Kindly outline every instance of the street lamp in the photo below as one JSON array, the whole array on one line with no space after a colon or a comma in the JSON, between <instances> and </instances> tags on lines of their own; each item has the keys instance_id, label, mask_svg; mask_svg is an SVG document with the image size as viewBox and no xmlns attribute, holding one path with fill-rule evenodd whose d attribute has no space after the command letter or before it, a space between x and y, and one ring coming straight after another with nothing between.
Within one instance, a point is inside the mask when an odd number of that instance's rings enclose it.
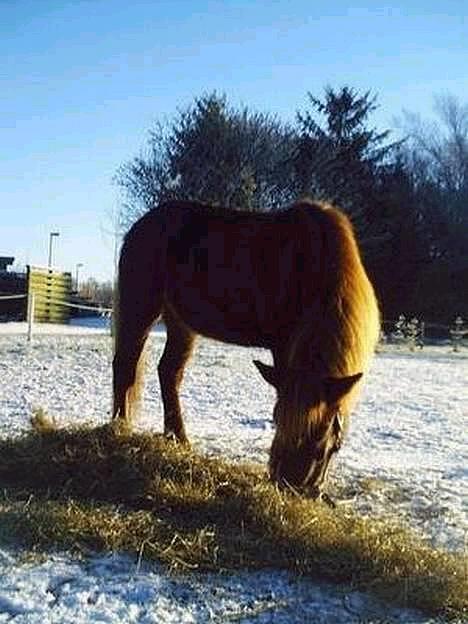
<instances>
[{"instance_id":1,"label":"street lamp","mask_svg":"<svg viewBox=\"0 0 468 624\"><path fill-rule=\"evenodd\" d=\"M83 267L84 266L83 263L77 263L75 268L76 270L76 274L75 272L76 277L75 282L75 289L77 294L78 294L79 288L79 269Z\"/></svg>"},{"instance_id":2,"label":"street lamp","mask_svg":"<svg viewBox=\"0 0 468 624\"><path fill-rule=\"evenodd\" d=\"M49 239L49 250L48 263L48 267L51 268L52 266L52 259L53 239L55 237L57 237L61 234L58 232L50 232Z\"/></svg>"}]
</instances>

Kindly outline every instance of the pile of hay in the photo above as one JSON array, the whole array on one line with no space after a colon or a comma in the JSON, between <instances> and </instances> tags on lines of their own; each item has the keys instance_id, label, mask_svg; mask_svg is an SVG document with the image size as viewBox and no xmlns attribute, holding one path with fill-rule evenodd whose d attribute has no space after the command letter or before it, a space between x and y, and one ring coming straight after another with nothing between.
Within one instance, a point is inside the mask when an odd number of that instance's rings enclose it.
<instances>
[{"instance_id":1,"label":"pile of hay","mask_svg":"<svg viewBox=\"0 0 468 624\"><path fill-rule=\"evenodd\" d=\"M428 546L408 531L384 521L367 519L340 508L336 509L279 490L267 480L263 468L228 463L219 459L209 459L159 436L140 434L117 435L110 428L59 430L43 416L34 421L33 432L19 439L0 441L0 487L6 492L0 504L0 537L19 541L29 547L63 547L88 551L92 549L120 550L166 563L174 569L231 570L239 567L288 569L300 574L373 592L387 601L432 613L460 617L466 613L468 590L463 558Z\"/></svg>"}]
</instances>

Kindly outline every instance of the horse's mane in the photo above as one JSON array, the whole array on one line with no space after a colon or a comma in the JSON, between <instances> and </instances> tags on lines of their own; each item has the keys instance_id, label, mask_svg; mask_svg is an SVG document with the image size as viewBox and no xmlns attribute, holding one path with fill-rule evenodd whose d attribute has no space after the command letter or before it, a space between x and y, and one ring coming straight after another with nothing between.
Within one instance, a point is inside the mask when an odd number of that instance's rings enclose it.
<instances>
[{"instance_id":1,"label":"horse's mane","mask_svg":"<svg viewBox=\"0 0 468 624\"><path fill-rule=\"evenodd\" d=\"M351 223L344 213L326 203L305 200L295 205L295 209L301 212L303 226L309 229L309 239L322 247L319 251L322 261L321 284L315 297L305 309L301 319L289 342L286 357L286 366L291 369L316 370L324 377L344 377L367 371L378 340L380 329L380 315L374 291L364 269ZM296 388L294 393L295 411L298 419L297 428L291 423L289 414L287 428L293 436L293 430L304 430L305 407L300 388ZM342 402L343 413L348 413L355 402L357 386ZM320 427L321 423L308 422L308 429Z\"/></svg>"}]
</instances>

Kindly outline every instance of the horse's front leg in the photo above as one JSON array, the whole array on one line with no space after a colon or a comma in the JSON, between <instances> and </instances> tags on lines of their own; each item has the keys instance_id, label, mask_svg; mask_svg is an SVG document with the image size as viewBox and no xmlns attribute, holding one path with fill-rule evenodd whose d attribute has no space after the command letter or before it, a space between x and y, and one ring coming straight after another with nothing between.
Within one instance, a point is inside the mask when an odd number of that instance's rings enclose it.
<instances>
[{"instance_id":1,"label":"horse's front leg","mask_svg":"<svg viewBox=\"0 0 468 624\"><path fill-rule=\"evenodd\" d=\"M179 389L181 384L186 363L192 353L195 336L188 328L172 315L165 312L164 317L166 325L167 337L165 348L158 366L158 372L164 409L164 432L166 436L172 437L181 442L187 443L188 439L185 430L179 396Z\"/></svg>"}]
</instances>

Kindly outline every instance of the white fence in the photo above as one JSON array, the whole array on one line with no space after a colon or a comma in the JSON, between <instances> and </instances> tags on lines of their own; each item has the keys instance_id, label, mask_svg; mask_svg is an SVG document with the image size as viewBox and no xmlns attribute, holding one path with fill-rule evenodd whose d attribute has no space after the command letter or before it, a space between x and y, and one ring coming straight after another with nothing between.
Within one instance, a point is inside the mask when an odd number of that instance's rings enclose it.
<instances>
[{"instance_id":1,"label":"white fence","mask_svg":"<svg viewBox=\"0 0 468 624\"><path fill-rule=\"evenodd\" d=\"M98 316L111 318L112 314L112 309L101 306L96 306L84 305L73 303L59 299L54 299L37 293L31 292L33 293L16 295L0 295L0 301L4 300L23 299L27 298L27 312L26 316L27 326L27 338L29 342L32 340L34 332L34 328L37 323L35 320L35 316L36 302L47 299L47 302L59 306L64 306L71 309L76 309L85 310L93 312Z\"/></svg>"}]
</instances>

